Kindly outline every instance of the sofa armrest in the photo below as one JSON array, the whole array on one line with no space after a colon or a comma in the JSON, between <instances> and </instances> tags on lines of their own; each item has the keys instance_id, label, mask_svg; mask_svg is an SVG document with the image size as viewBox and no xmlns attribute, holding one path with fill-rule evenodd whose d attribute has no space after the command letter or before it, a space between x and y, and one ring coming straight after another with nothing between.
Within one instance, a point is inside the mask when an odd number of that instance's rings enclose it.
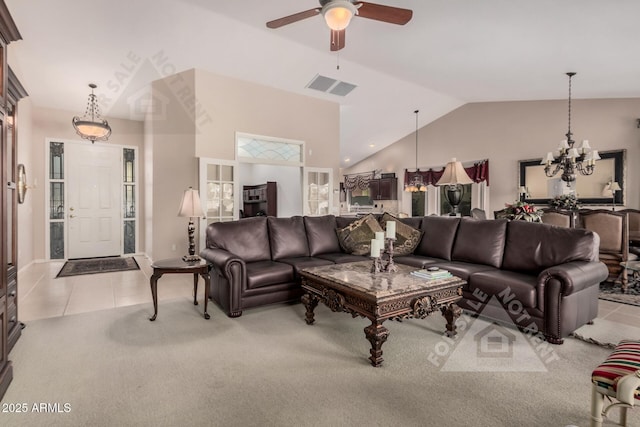
<instances>
[{"instance_id":1,"label":"sofa armrest","mask_svg":"<svg viewBox=\"0 0 640 427\"><path fill-rule=\"evenodd\" d=\"M231 280L236 269L233 268L234 264L238 267L238 263L241 272L245 272L245 262L238 256L226 250L218 248L206 248L200 252L200 256L209 262L229 280Z\"/></svg>"},{"instance_id":2,"label":"sofa armrest","mask_svg":"<svg viewBox=\"0 0 640 427\"><path fill-rule=\"evenodd\" d=\"M605 264L601 262L585 261L575 261L547 268L538 275L538 289L546 294L546 285L551 279L555 279L559 281L561 285L559 291L562 296L567 296L580 291L590 286L597 285L608 277L608 270Z\"/></svg>"},{"instance_id":3,"label":"sofa armrest","mask_svg":"<svg viewBox=\"0 0 640 427\"><path fill-rule=\"evenodd\" d=\"M538 309L544 313L544 328L547 341L556 344L562 344L562 334L566 335L567 331L575 329L571 323L569 314L563 310L563 298L591 287L598 287L600 283L608 277L608 270L604 263L592 261L574 261L547 268L538 275L538 287L537 291Z\"/></svg>"}]
</instances>

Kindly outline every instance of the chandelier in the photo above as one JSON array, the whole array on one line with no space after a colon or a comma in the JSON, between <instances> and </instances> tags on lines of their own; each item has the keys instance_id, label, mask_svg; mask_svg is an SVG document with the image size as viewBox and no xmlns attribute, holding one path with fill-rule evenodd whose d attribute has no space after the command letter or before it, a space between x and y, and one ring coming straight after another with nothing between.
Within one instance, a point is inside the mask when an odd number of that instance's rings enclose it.
<instances>
[{"instance_id":1,"label":"chandelier","mask_svg":"<svg viewBox=\"0 0 640 427\"><path fill-rule=\"evenodd\" d=\"M419 110L415 110L414 112L416 116L415 146L416 153L415 156L416 168L416 172L411 179L405 186L404 191L409 192L419 192L417 191L425 192L427 191L427 187L424 182L419 170L417 166L418 152L418 116Z\"/></svg>"},{"instance_id":2,"label":"chandelier","mask_svg":"<svg viewBox=\"0 0 640 427\"><path fill-rule=\"evenodd\" d=\"M552 178L562 170L561 179L569 185L576 180L577 172L585 176L593 174L595 167L595 161L601 159L597 150L592 150L589 144L588 140L583 140L579 148L574 148L575 141L572 139L571 124L571 79L577 73L573 72L568 72L569 82L568 113L568 131L566 134L567 139L561 141L560 145L557 150L559 154L557 158L549 151L540 164L545 165L544 171L547 177Z\"/></svg>"},{"instance_id":3,"label":"chandelier","mask_svg":"<svg viewBox=\"0 0 640 427\"><path fill-rule=\"evenodd\" d=\"M97 96L94 94L94 90L97 86L92 83L88 85L91 89L91 93L89 96L85 113L82 117L76 116L71 120L76 133L84 139L91 140L93 144L96 140L101 141L107 141L111 133L111 129L107 121L101 117L97 100Z\"/></svg>"}]
</instances>

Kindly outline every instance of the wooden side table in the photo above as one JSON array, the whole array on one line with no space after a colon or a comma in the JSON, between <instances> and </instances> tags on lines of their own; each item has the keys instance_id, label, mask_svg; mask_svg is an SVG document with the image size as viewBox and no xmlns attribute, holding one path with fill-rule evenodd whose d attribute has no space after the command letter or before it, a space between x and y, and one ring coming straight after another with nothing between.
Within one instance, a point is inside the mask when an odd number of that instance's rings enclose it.
<instances>
[{"instance_id":1,"label":"wooden side table","mask_svg":"<svg viewBox=\"0 0 640 427\"><path fill-rule=\"evenodd\" d=\"M157 281L163 275L169 273L191 273L194 277L194 305L198 305L197 298L198 276L200 275L204 280L205 288L204 319L211 319L207 311L210 287L210 272L211 266L203 259L193 262L186 262L179 258L174 259L167 259L154 262L151 266L153 269L153 273L150 279L150 284L154 307L154 315L148 320L153 321L156 319L158 311L157 292Z\"/></svg>"}]
</instances>

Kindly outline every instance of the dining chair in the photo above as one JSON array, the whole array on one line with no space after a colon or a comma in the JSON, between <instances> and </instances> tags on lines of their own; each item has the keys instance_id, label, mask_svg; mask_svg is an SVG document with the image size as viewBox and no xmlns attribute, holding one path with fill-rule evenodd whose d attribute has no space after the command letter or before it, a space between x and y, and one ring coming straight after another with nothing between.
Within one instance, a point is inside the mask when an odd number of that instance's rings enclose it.
<instances>
[{"instance_id":1,"label":"dining chair","mask_svg":"<svg viewBox=\"0 0 640 427\"><path fill-rule=\"evenodd\" d=\"M623 292L627 288L628 280L626 269L619 264L625 262L638 258L633 254L629 253L629 237L628 217L627 213L603 209L581 210L581 223L583 228L596 232L600 238L600 245L599 252L600 260L606 264L609 271L608 281L621 281Z\"/></svg>"},{"instance_id":2,"label":"dining chair","mask_svg":"<svg viewBox=\"0 0 640 427\"><path fill-rule=\"evenodd\" d=\"M484 210L477 208L472 208L470 214L471 212L471 217L475 219L487 219L486 217L486 213Z\"/></svg>"},{"instance_id":3,"label":"dining chair","mask_svg":"<svg viewBox=\"0 0 640 427\"><path fill-rule=\"evenodd\" d=\"M637 255L640 255L640 210L634 209L624 209L619 212L624 212L628 214L629 232L629 244L630 246L629 251Z\"/></svg>"},{"instance_id":4,"label":"dining chair","mask_svg":"<svg viewBox=\"0 0 640 427\"><path fill-rule=\"evenodd\" d=\"M561 210L553 208L544 208L542 210L543 214L541 218L543 223L548 224L564 227L571 228L575 228L575 219L576 215L575 212L567 210Z\"/></svg>"}]
</instances>

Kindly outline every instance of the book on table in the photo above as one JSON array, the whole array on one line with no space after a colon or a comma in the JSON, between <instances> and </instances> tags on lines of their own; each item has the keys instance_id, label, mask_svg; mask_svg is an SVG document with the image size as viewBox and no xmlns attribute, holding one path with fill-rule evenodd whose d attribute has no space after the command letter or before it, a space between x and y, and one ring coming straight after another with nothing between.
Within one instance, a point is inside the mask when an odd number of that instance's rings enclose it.
<instances>
[{"instance_id":1,"label":"book on table","mask_svg":"<svg viewBox=\"0 0 640 427\"><path fill-rule=\"evenodd\" d=\"M440 269L435 271L430 271L423 269L419 270L411 271L411 274L417 277L429 280L442 279L449 278L453 276L448 270L444 270Z\"/></svg>"}]
</instances>

